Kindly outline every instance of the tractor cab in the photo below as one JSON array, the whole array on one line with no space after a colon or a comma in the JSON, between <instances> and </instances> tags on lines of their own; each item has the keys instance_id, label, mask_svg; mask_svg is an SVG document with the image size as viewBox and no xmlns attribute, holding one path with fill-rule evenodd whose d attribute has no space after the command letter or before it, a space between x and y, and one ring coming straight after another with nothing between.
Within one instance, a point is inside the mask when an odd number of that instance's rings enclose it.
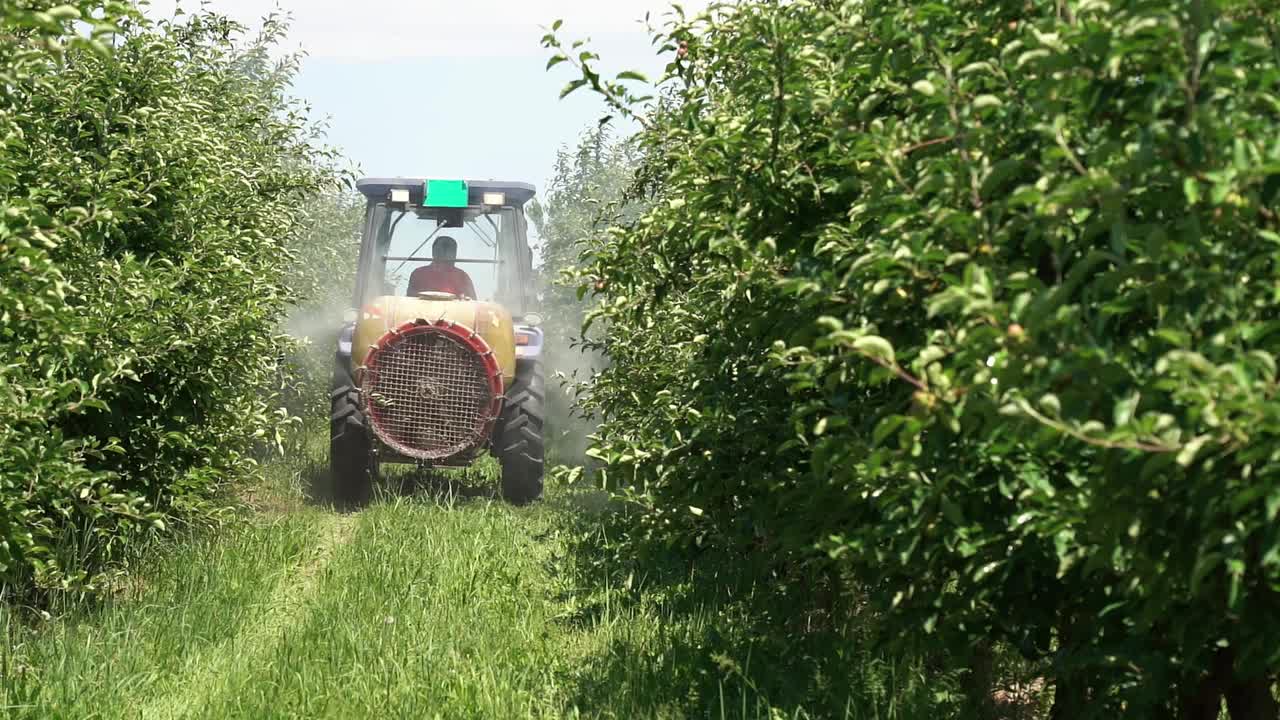
<instances>
[{"instance_id":1,"label":"tractor cab","mask_svg":"<svg viewBox=\"0 0 1280 720\"><path fill-rule=\"evenodd\" d=\"M382 463L413 463L430 466L466 466L487 450L497 456L503 469L502 491L510 501L524 503L540 497L542 486L542 340L524 206L534 195L533 187L523 183L405 178L371 178L356 184L368 202L358 263L354 316L344 329L335 366L330 458L336 499L350 504L367 501Z\"/></svg>"},{"instance_id":2,"label":"tractor cab","mask_svg":"<svg viewBox=\"0 0 1280 720\"><path fill-rule=\"evenodd\" d=\"M407 295L413 272L433 263L432 248L441 237L452 238L457 246L455 265L471 277L478 296L470 299L499 303L518 318L533 310L534 297L532 255L528 242L524 206L534 195L533 186L521 183L438 181L414 179L364 179L356 186L368 199L365 234L360 261L359 308L380 296Z\"/></svg>"}]
</instances>

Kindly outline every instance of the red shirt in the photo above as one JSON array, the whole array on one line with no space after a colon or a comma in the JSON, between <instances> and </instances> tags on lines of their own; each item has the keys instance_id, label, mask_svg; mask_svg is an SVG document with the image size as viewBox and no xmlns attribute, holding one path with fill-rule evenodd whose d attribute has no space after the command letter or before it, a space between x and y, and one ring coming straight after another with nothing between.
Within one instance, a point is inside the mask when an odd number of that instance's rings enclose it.
<instances>
[{"instance_id":1,"label":"red shirt","mask_svg":"<svg viewBox=\"0 0 1280 720\"><path fill-rule=\"evenodd\" d=\"M430 264L419 268L411 273L407 295L415 296L420 292L446 292L462 297L478 299L472 280L466 272L452 265L441 263L434 262Z\"/></svg>"}]
</instances>

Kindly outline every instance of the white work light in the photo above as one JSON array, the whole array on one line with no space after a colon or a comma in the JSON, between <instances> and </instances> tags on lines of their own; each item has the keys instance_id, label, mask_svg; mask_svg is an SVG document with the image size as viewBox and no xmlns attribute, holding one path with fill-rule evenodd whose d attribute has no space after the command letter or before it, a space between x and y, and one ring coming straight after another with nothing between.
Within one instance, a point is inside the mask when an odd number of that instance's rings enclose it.
<instances>
[{"instance_id":1,"label":"white work light","mask_svg":"<svg viewBox=\"0 0 1280 720\"><path fill-rule=\"evenodd\" d=\"M404 188L391 189L390 196L390 201L393 203L408 203L410 199L409 190Z\"/></svg>"},{"instance_id":2,"label":"white work light","mask_svg":"<svg viewBox=\"0 0 1280 720\"><path fill-rule=\"evenodd\" d=\"M505 205L505 193L497 192L487 192L483 194L483 202L485 205L500 206Z\"/></svg>"}]
</instances>

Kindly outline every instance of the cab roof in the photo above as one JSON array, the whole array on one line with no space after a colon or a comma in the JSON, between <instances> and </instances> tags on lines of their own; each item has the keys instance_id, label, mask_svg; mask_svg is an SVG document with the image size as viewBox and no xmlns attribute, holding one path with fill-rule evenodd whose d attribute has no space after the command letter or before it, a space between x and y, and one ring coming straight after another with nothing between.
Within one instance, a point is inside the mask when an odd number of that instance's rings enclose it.
<instances>
[{"instance_id":1,"label":"cab roof","mask_svg":"<svg viewBox=\"0 0 1280 720\"><path fill-rule=\"evenodd\" d=\"M424 188L428 177L397 177L395 178L364 178L357 181L357 189L368 198L376 200L386 199L392 189L409 189L411 202L419 204L423 201ZM535 196L536 190L532 184L489 180L483 181L469 181L467 183L472 204L481 204L483 193L501 192L506 193L508 204L517 207L521 207Z\"/></svg>"}]
</instances>

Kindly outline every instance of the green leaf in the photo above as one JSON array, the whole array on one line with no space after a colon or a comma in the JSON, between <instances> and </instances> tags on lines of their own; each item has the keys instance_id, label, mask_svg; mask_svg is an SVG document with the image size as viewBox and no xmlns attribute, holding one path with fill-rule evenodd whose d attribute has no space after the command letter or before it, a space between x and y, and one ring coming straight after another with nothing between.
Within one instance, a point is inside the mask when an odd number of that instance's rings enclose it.
<instances>
[{"instance_id":1,"label":"green leaf","mask_svg":"<svg viewBox=\"0 0 1280 720\"><path fill-rule=\"evenodd\" d=\"M71 5L64 5L51 8L46 11L50 17L56 20L62 21L71 20L79 20L82 16L80 10Z\"/></svg>"},{"instance_id":2,"label":"green leaf","mask_svg":"<svg viewBox=\"0 0 1280 720\"><path fill-rule=\"evenodd\" d=\"M1020 69L1026 65L1031 64L1048 57L1051 55L1050 51L1045 49L1035 49L1022 53L1016 61L1016 67Z\"/></svg>"},{"instance_id":3,"label":"green leaf","mask_svg":"<svg viewBox=\"0 0 1280 720\"><path fill-rule=\"evenodd\" d=\"M945 496L941 500L941 507L943 514L947 519L951 523L958 526L963 525L964 521L963 515L958 505Z\"/></svg>"},{"instance_id":4,"label":"green leaf","mask_svg":"<svg viewBox=\"0 0 1280 720\"><path fill-rule=\"evenodd\" d=\"M1061 405L1058 397L1053 394L1046 394L1039 399L1038 404L1049 416L1055 419L1061 417Z\"/></svg>"},{"instance_id":5,"label":"green leaf","mask_svg":"<svg viewBox=\"0 0 1280 720\"><path fill-rule=\"evenodd\" d=\"M1176 456L1176 461L1181 467L1186 467L1192 464L1195 460L1198 453L1211 438L1207 435L1201 435L1194 438L1183 446Z\"/></svg>"},{"instance_id":6,"label":"green leaf","mask_svg":"<svg viewBox=\"0 0 1280 720\"><path fill-rule=\"evenodd\" d=\"M947 356L947 352L945 348L935 345L931 345L922 350L915 360L922 366L927 366Z\"/></svg>"},{"instance_id":7,"label":"green leaf","mask_svg":"<svg viewBox=\"0 0 1280 720\"><path fill-rule=\"evenodd\" d=\"M1184 178L1183 187L1184 193L1189 205L1195 205L1199 202L1201 197L1199 183L1195 178L1191 177Z\"/></svg>"},{"instance_id":8,"label":"green leaf","mask_svg":"<svg viewBox=\"0 0 1280 720\"><path fill-rule=\"evenodd\" d=\"M1133 419L1135 411L1140 401L1141 397L1140 393L1135 392L1115 402L1113 409L1113 419L1115 427L1127 425Z\"/></svg>"},{"instance_id":9,"label":"green leaf","mask_svg":"<svg viewBox=\"0 0 1280 720\"><path fill-rule=\"evenodd\" d=\"M904 422L906 418L901 415L891 415L884 418L878 422L873 432L872 439L872 444L877 446L882 444L884 440L894 433Z\"/></svg>"},{"instance_id":10,"label":"green leaf","mask_svg":"<svg viewBox=\"0 0 1280 720\"><path fill-rule=\"evenodd\" d=\"M588 84L588 81L584 79L575 79L567 84L561 91L559 95L559 99L563 99Z\"/></svg>"},{"instance_id":11,"label":"green leaf","mask_svg":"<svg viewBox=\"0 0 1280 720\"><path fill-rule=\"evenodd\" d=\"M979 61L968 64L958 71L958 75L963 76L978 73L985 73L991 75L996 75L996 68L990 62L984 61Z\"/></svg>"},{"instance_id":12,"label":"green leaf","mask_svg":"<svg viewBox=\"0 0 1280 720\"><path fill-rule=\"evenodd\" d=\"M858 108L859 115L865 117L881 103L885 100L885 96L878 92L873 92L861 101Z\"/></svg>"},{"instance_id":13,"label":"green leaf","mask_svg":"<svg viewBox=\"0 0 1280 720\"><path fill-rule=\"evenodd\" d=\"M873 358L881 360L890 365L896 364L894 348L886 339L873 335L867 335L858 338L851 343L854 349Z\"/></svg>"}]
</instances>

